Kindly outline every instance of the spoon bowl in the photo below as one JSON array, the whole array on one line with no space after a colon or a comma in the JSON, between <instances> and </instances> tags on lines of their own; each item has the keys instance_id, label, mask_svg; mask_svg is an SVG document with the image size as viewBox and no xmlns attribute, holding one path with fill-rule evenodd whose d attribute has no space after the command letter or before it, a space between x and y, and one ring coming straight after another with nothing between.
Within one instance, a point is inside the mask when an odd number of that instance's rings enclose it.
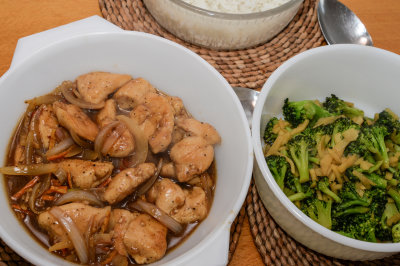
<instances>
[{"instance_id":1,"label":"spoon bowl","mask_svg":"<svg viewBox=\"0 0 400 266\"><path fill-rule=\"evenodd\" d=\"M320 0L318 5L317 12L319 24L322 32L328 44L360 44L362 45L373 46L372 39L365 26L355 14L341 2L334 0Z\"/></svg>"}]
</instances>

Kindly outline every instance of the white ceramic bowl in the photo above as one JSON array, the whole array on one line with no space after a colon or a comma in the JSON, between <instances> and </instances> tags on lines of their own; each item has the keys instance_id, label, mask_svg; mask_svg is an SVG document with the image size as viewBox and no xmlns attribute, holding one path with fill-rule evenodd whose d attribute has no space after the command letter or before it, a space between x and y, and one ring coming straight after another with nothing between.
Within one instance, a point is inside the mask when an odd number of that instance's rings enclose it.
<instances>
[{"instance_id":1,"label":"white ceramic bowl","mask_svg":"<svg viewBox=\"0 0 400 266\"><path fill-rule=\"evenodd\" d=\"M189 112L202 121L207 121L218 130L222 138L222 144L215 147L215 155L217 166L217 181L214 201L208 216L187 240L154 265L201 265L205 263L209 265L222 264L227 262L230 226L242 205L249 185L253 162L251 139L246 117L238 99L225 79L209 64L191 51L170 41L148 34L133 32L119 32L115 33L87 34L55 43L41 49L12 68L0 79L0 123L2 127L0 134L0 161L4 162L7 146L15 125L26 107L24 100L49 92L64 80L72 80L81 74L93 71L106 71L130 74L134 77L142 77L150 81L153 85L169 94L181 97ZM9 206L3 178L0 190L0 208L1 212L0 227L0 237L13 249L29 261L38 265L70 265L66 261L50 253L32 238L17 219Z\"/></svg>"},{"instance_id":2,"label":"white ceramic bowl","mask_svg":"<svg viewBox=\"0 0 400 266\"><path fill-rule=\"evenodd\" d=\"M283 29L293 18L299 9L303 0L292 0L275 8L260 12L245 14L236 14L215 12L197 7L180 0L144 0L145 5L150 12L160 25L167 29L171 33L188 42L214 49L241 49L256 45L267 41L273 37Z\"/></svg>"},{"instance_id":3,"label":"white ceramic bowl","mask_svg":"<svg viewBox=\"0 0 400 266\"><path fill-rule=\"evenodd\" d=\"M284 99L288 98L294 101L306 99L316 99L323 100L332 93L347 101L353 102L360 108L366 111L366 115L372 117L374 113L379 112L389 106L395 113L400 114L400 92L399 88L400 80L400 56L377 48L354 45L333 45L312 49L302 53L292 58L280 66L271 76L263 87L256 105L252 122L252 138L256 160L254 168L255 181L261 197L266 207L277 223L289 234L298 241L311 249L332 257L351 260L368 260L382 258L400 251L400 243L371 243L357 240L346 237L329 230L315 222L298 209L284 194L276 183L265 162L262 150L262 137L267 121L273 116L280 115Z\"/></svg>"}]
</instances>

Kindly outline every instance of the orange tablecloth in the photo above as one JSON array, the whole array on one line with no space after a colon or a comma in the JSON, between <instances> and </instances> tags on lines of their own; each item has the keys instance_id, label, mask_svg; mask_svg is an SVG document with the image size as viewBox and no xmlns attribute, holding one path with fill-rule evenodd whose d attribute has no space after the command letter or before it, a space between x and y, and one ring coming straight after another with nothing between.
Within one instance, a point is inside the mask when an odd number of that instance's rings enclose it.
<instances>
[{"instance_id":1,"label":"orange tablecloth","mask_svg":"<svg viewBox=\"0 0 400 266\"><path fill-rule=\"evenodd\" d=\"M0 32L0 76L4 74L9 68L15 47L19 38L52 28L61 25L94 15L101 15L97 0L0 0L0 18L1 23ZM340 0L353 10L365 24L373 39L375 46L384 49L400 54L400 0ZM262 260L254 244L247 219L245 219L238 245L230 265L263 265Z\"/></svg>"}]
</instances>

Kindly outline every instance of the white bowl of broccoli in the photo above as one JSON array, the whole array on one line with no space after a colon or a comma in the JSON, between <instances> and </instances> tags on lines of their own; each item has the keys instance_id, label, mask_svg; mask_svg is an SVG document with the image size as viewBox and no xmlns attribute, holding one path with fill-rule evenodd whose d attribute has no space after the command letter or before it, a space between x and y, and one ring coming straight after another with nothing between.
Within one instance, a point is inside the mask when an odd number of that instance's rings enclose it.
<instances>
[{"instance_id":1,"label":"white bowl of broccoli","mask_svg":"<svg viewBox=\"0 0 400 266\"><path fill-rule=\"evenodd\" d=\"M254 112L252 134L255 155L254 176L260 196L269 212L280 226L297 241L320 253L337 258L352 260L369 260L387 257L400 251L400 123L396 114L400 116L400 74L400 56L378 48L355 45L334 45L312 49L296 56L286 62L274 72L263 87Z\"/></svg>"}]
</instances>

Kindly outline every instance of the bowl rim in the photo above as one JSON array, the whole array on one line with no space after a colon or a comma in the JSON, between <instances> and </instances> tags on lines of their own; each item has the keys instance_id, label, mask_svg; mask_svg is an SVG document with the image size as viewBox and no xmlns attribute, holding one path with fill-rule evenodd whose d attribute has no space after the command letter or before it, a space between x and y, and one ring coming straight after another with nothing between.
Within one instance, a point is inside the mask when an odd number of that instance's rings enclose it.
<instances>
[{"instance_id":1,"label":"bowl rim","mask_svg":"<svg viewBox=\"0 0 400 266\"><path fill-rule=\"evenodd\" d=\"M313 48L301 53L291 58L285 62L276 70L273 73L262 88L255 108L252 123L252 138L255 160L263 176L269 187L285 208L299 221L313 231L337 243L357 249L369 251L390 253L391 252L400 252L400 243L374 243L355 239L347 237L328 229L314 221L305 214L292 203L278 186L267 165L262 150L260 130L260 124L263 106L271 89L282 74L289 68L306 58L319 56L319 54L346 51L364 51L368 54L376 54L381 56L392 57L396 60L400 61L400 56L392 52L380 48L353 44L337 44Z\"/></svg>"},{"instance_id":2,"label":"bowl rim","mask_svg":"<svg viewBox=\"0 0 400 266\"><path fill-rule=\"evenodd\" d=\"M248 13L226 13L209 10L201 8L185 2L182 0L168 0L171 2L187 10L188 11L212 18L216 18L228 20L245 20L262 18L272 16L280 13L294 6L303 2L305 0L290 0L287 2L274 8L263 11Z\"/></svg>"},{"instance_id":3,"label":"bowl rim","mask_svg":"<svg viewBox=\"0 0 400 266\"><path fill-rule=\"evenodd\" d=\"M204 59L194 52L187 48L173 41L148 33L133 31L121 31L119 32L101 32L87 33L67 38L61 40L47 45L39 49L8 70L0 78L0 90L5 80L19 72L30 60L35 60L49 51L56 49L61 45L70 45L89 38L104 38L105 35L108 38L131 38L135 37L148 39L156 42L160 42L178 49L194 58L198 63L202 64L225 84L226 91L232 96L232 99L239 110L240 114L239 118L242 122L246 137L246 146L248 150L247 159L247 164L244 170L242 186L240 193L236 196L236 200L224 220L222 220L202 239L191 249L165 263L165 265L175 265L183 263L198 256L214 242L219 238L224 237L223 231L227 230L229 232L230 227L243 204L250 184L252 173L254 159L253 154L253 147L251 139L251 133L245 113L239 100L227 80L213 67ZM28 249L24 249L14 240L12 236L5 227L0 225L0 236L7 245L24 258L31 262L40 265L49 261L45 258L41 258L34 252ZM62 260L63 259L53 254L51 255ZM10 205L8 205L12 213ZM68 264L70 262L64 261Z\"/></svg>"}]
</instances>

